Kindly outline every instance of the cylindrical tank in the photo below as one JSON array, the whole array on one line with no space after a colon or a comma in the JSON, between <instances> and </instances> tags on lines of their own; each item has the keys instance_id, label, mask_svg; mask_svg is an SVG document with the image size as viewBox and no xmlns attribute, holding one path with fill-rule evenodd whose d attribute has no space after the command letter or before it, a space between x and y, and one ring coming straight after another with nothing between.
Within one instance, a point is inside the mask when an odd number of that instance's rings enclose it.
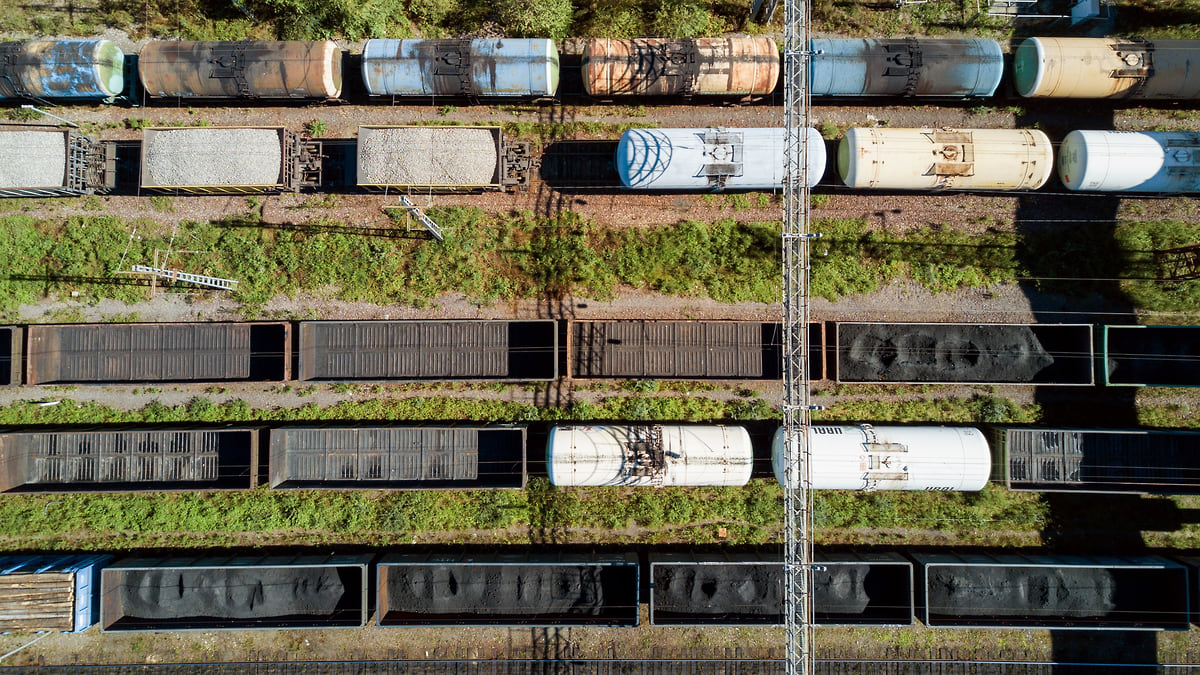
<instances>
[{"instance_id":1,"label":"cylindrical tank","mask_svg":"<svg viewBox=\"0 0 1200 675\"><path fill-rule=\"evenodd\" d=\"M656 425L602 425L598 426L554 426L549 433L546 462L549 478L553 484L561 486L591 486L614 485L648 486L742 486L750 480L753 460L752 442L746 429L738 426Z\"/></svg>"},{"instance_id":2,"label":"cylindrical tank","mask_svg":"<svg viewBox=\"0 0 1200 675\"><path fill-rule=\"evenodd\" d=\"M1186 99L1200 98L1200 40L1146 40L1107 38L1027 38L1016 48L1013 59L1014 84L1018 93L1024 97L1085 98Z\"/></svg>"},{"instance_id":3,"label":"cylindrical tank","mask_svg":"<svg viewBox=\"0 0 1200 675\"><path fill-rule=\"evenodd\" d=\"M616 150L616 167L624 186L635 189L662 190L772 189L782 187L784 168L784 128L710 128L706 129L632 129L624 132ZM825 170L826 158L824 142L817 130L809 129L807 166L809 187L816 185Z\"/></svg>"},{"instance_id":4,"label":"cylindrical tank","mask_svg":"<svg viewBox=\"0 0 1200 675\"><path fill-rule=\"evenodd\" d=\"M976 428L876 426L863 425L812 426L809 431L810 469L813 489L965 491L980 491L987 483L991 468L989 447L983 433ZM776 478L782 485L785 477L785 434L782 428L775 433L772 445L772 464ZM791 469L793 479L798 478L794 465Z\"/></svg>"},{"instance_id":5,"label":"cylindrical tank","mask_svg":"<svg viewBox=\"0 0 1200 675\"><path fill-rule=\"evenodd\" d=\"M838 150L838 171L845 184L853 188L916 190L940 189L951 190L1022 190L1040 188L1048 179L1053 167L1053 148L1047 136L1041 131L996 129L979 130L850 128L840 143Z\"/></svg>"},{"instance_id":6,"label":"cylindrical tank","mask_svg":"<svg viewBox=\"0 0 1200 675\"><path fill-rule=\"evenodd\" d=\"M1138 132L1075 130L1065 136L1058 153L1058 175L1069 190L1115 192L1200 192L1200 132Z\"/></svg>"},{"instance_id":7,"label":"cylindrical tank","mask_svg":"<svg viewBox=\"0 0 1200 675\"><path fill-rule=\"evenodd\" d=\"M411 40L373 39L366 42L362 57L362 73L369 95L419 96L423 95L527 97L554 96L559 81L559 55L554 41L547 39L503 39L445 40Z\"/></svg>"},{"instance_id":8,"label":"cylindrical tank","mask_svg":"<svg viewBox=\"0 0 1200 675\"><path fill-rule=\"evenodd\" d=\"M120 95L124 89L124 54L118 45L108 40L60 40L52 41L8 42L0 43L0 98L48 98L103 99Z\"/></svg>"},{"instance_id":9,"label":"cylindrical tank","mask_svg":"<svg viewBox=\"0 0 1200 675\"><path fill-rule=\"evenodd\" d=\"M340 95L342 84L342 53L334 42L270 41L215 42L149 41L141 50L138 66L141 81L147 94L156 97L251 98L333 98Z\"/></svg>"},{"instance_id":10,"label":"cylindrical tank","mask_svg":"<svg viewBox=\"0 0 1200 675\"><path fill-rule=\"evenodd\" d=\"M780 68L779 51L773 39L762 37L708 38L684 39L647 38L629 40L611 39L594 39L587 42L582 59L583 82L586 92L593 96L637 95L642 96L703 95L765 95L773 91L779 78Z\"/></svg>"},{"instance_id":11,"label":"cylindrical tank","mask_svg":"<svg viewBox=\"0 0 1200 675\"><path fill-rule=\"evenodd\" d=\"M986 39L820 39L812 39L811 92L813 96L898 96L987 97L994 93L1003 76L1003 53L998 42Z\"/></svg>"}]
</instances>

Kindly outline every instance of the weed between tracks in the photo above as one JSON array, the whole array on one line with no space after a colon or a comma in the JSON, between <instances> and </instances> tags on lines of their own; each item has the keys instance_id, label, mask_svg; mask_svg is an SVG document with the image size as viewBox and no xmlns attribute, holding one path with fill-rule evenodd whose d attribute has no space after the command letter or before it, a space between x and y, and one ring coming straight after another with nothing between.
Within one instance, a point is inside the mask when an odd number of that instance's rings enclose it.
<instances>
[{"instance_id":1,"label":"weed between tracks","mask_svg":"<svg viewBox=\"0 0 1200 675\"><path fill-rule=\"evenodd\" d=\"M776 302L780 294L778 222L690 222L635 229L600 228L569 212L547 219L528 213L489 215L475 208L431 209L447 234L444 243L416 237L400 226L358 232L346 223L319 217L301 223L264 225L256 211L210 223L183 222L176 233L174 247L206 252L187 256L187 270L240 281L234 296L252 317L273 297L301 292L330 293L349 301L428 306L445 293L460 292L479 304L568 293L583 297L610 298L620 284L678 296L706 296L722 302ZM812 293L829 298L867 293L897 278L911 278L935 292L1024 280L1042 291L1079 297L1113 291L1112 279L1121 278L1120 292L1134 299L1137 309L1189 313L1200 307L1200 281L1158 282L1153 251L1200 241L1194 226L1180 222L1132 222L1116 227L1117 246L1104 245L1082 228L1051 235L996 233L968 235L946 227L930 227L902 234L868 228L862 220L825 220L815 224L826 236L813 245ZM85 214L56 221L12 213L0 217L0 318L10 318L18 305L76 292L88 301L110 298L132 303L145 299L145 289L116 273L119 262L151 260L153 249L169 249L169 234L154 222ZM304 204L318 211L330 202L313 198Z\"/></svg>"}]
</instances>

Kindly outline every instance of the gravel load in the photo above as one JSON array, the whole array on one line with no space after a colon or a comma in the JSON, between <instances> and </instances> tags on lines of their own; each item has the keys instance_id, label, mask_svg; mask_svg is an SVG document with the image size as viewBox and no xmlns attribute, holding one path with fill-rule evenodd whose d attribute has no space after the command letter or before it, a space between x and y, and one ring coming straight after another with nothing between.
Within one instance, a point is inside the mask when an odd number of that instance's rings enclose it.
<instances>
[{"instance_id":1,"label":"gravel load","mask_svg":"<svg viewBox=\"0 0 1200 675\"><path fill-rule=\"evenodd\" d=\"M185 186L218 185L243 186L275 185L280 182L282 171L282 150L280 132L275 129L238 129L197 128L193 129L146 130L143 145L143 167L141 181L143 186Z\"/></svg>"},{"instance_id":2,"label":"gravel load","mask_svg":"<svg viewBox=\"0 0 1200 675\"><path fill-rule=\"evenodd\" d=\"M0 134L0 188L58 187L64 185L67 154L65 135L61 132L27 131L15 131Z\"/></svg>"},{"instance_id":3,"label":"gravel load","mask_svg":"<svg viewBox=\"0 0 1200 675\"><path fill-rule=\"evenodd\" d=\"M782 622L783 601L782 596L783 575L781 565L767 564L692 565L654 565L654 622L661 624L679 622L684 623L721 622L770 623Z\"/></svg>"},{"instance_id":4,"label":"gravel load","mask_svg":"<svg viewBox=\"0 0 1200 675\"><path fill-rule=\"evenodd\" d=\"M631 621L637 614L637 589L632 566L570 565L396 565L386 567L387 611L383 622L392 624L433 623L535 623L550 620L565 620L574 623L602 623L629 614Z\"/></svg>"},{"instance_id":5,"label":"gravel load","mask_svg":"<svg viewBox=\"0 0 1200 675\"><path fill-rule=\"evenodd\" d=\"M498 153L493 131L486 129L443 127L406 127L402 128L362 128L358 141L358 185L480 186L496 184Z\"/></svg>"},{"instance_id":6,"label":"gravel load","mask_svg":"<svg viewBox=\"0 0 1200 675\"><path fill-rule=\"evenodd\" d=\"M942 617L1024 617L1044 619L1063 619L1105 616L1115 609L1116 584L1110 571L1102 568L1076 567L1008 567L937 566L928 568L928 608L931 615Z\"/></svg>"},{"instance_id":7,"label":"gravel load","mask_svg":"<svg viewBox=\"0 0 1200 675\"><path fill-rule=\"evenodd\" d=\"M263 568L244 568L127 570L120 588L122 608L125 617L141 619L189 619L193 618L264 619L294 616L330 616L335 613L346 589L335 567L285 567Z\"/></svg>"},{"instance_id":8,"label":"gravel load","mask_svg":"<svg viewBox=\"0 0 1200 675\"><path fill-rule=\"evenodd\" d=\"M1029 382L1055 362L1029 326L934 324L839 324L838 329L838 380L846 382L995 382L1000 383Z\"/></svg>"}]
</instances>

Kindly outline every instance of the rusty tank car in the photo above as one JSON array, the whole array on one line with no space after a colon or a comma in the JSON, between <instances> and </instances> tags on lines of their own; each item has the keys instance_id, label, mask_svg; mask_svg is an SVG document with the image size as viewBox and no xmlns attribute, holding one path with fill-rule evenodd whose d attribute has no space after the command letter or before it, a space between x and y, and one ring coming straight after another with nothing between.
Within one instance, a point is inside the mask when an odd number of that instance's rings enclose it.
<instances>
[{"instance_id":1,"label":"rusty tank car","mask_svg":"<svg viewBox=\"0 0 1200 675\"><path fill-rule=\"evenodd\" d=\"M628 40L610 39L593 39L587 43L582 59L584 89L590 96L760 96L769 94L775 89L780 73L779 51L773 39L762 37L746 38L713 38L679 39L649 38Z\"/></svg>"},{"instance_id":2,"label":"rusty tank car","mask_svg":"<svg viewBox=\"0 0 1200 675\"><path fill-rule=\"evenodd\" d=\"M150 41L142 48L138 64L140 79L147 95L153 97L216 98L302 98L325 99L340 97L342 88L342 52L333 41L228 41L224 42Z\"/></svg>"}]
</instances>

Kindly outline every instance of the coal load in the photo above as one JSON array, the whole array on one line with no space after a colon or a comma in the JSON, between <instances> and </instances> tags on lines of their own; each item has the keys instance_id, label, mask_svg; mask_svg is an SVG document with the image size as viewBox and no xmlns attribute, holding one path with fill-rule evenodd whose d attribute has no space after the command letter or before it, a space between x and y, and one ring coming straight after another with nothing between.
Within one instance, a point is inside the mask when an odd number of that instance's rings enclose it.
<instances>
[{"instance_id":1,"label":"coal load","mask_svg":"<svg viewBox=\"0 0 1200 675\"><path fill-rule=\"evenodd\" d=\"M614 618L637 613L636 569L627 572L619 566L579 565L389 565L386 569L387 611L380 625L433 624L481 624L612 623Z\"/></svg>"},{"instance_id":2,"label":"coal load","mask_svg":"<svg viewBox=\"0 0 1200 675\"><path fill-rule=\"evenodd\" d=\"M491 129L440 127L421 127L360 128L358 147L358 185L483 186L495 184L498 152L495 138Z\"/></svg>"},{"instance_id":3,"label":"coal load","mask_svg":"<svg viewBox=\"0 0 1200 675\"><path fill-rule=\"evenodd\" d=\"M782 567L777 564L680 565L658 564L653 567L654 621L658 624L687 623L750 623L773 624L782 623Z\"/></svg>"},{"instance_id":4,"label":"coal load","mask_svg":"<svg viewBox=\"0 0 1200 675\"><path fill-rule=\"evenodd\" d=\"M979 382L1016 383L1033 381L1039 373L1053 364L1054 360L1029 326L997 325L984 326L951 324L838 324L838 346L840 351L838 379L845 382Z\"/></svg>"},{"instance_id":5,"label":"coal load","mask_svg":"<svg viewBox=\"0 0 1200 675\"><path fill-rule=\"evenodd\" d=\"M1089 567L932 566L927 568L927 601L930 618L949 620L974 617L1010 617L1017 620L1064 621L1101 618L1115 611L1116 582L1108 569Z\"/></svg>"},{"instance_id":6,"label":"coal load","mask_svg":"<svg viewBox=\"0 0 1200 675\"><path fill-rule=\"evenodd\" d=\"M837 565L825 565L825 570L813 572L813 600L814 608L824 614L839 615L859 615L865 613L871 601L865 583L872 566L865 564L839 564Z\"/></svg>"},{"instance_id":7,"label":"coal load","mask_svg":"<svg viewBox=\"0 0 1200 675\"><path fill-rule=\"evenodd\" d=\"M299 617L318 618L335 616L347 589L335 567L261 567L132 569L123 571L119 588L123 620L152 620L163 625L183 624L187 626L232 627Z\"/></svg>"},{"instance_id":8,"label":"coal load","mask_svg":"<svg viewBox=\"0 0 1200 675\"><path fill-rule=\"evenodd\" d=\"M30 131L0 133L0 188L58 187L65 185L67 150L65 136L62 132Z\"/></svg>"},{"instance_id":9,"label":"coal load","mask_svg":"<svg viewBox=\"0 0 1200 675\"><path fill-rule=\"evenodd\" d=\"M183 186L270 186L280 184L282 169L282 143L279 130L270 128L194 128L150 130L145 133L142 185L160 187Z\"/></svg>"}]
</instances>

